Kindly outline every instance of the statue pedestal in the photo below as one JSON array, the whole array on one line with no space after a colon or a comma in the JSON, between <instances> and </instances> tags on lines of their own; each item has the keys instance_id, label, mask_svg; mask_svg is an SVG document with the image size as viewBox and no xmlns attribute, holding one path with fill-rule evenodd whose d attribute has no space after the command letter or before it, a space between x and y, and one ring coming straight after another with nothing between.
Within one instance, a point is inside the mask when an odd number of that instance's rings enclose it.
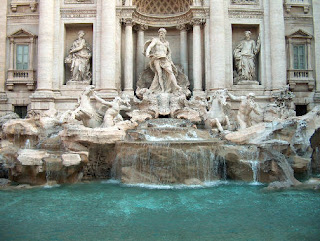
<instances>
[{"instance_id":1,"label":"statue pedestal","mask_svg":"<svg viewBox=\"0 0 320 241\"><path fill-rule=\"evenodd\" d=\"M157 95L157 99L159 112L160 115L166 116L170 114L170 102L171 94L167 93L161 93Z\"/></svg>"},{"instance_id":2,"label":"statue pedestal","mask_svg":"<svg viewBox=\"0 0 320 241\"><path fill-rule=\"evenodd\" d=\"M76 81L70 80L65 84L67 85L76 86L80 85L81 86L86 85L90 85L90 81Z\"/></svg>"},{"instance_id":3,"label":"statue pedestal","mask_svg":"<svg viewBox=\"0 0 320 241\"><path fill-rule=\"evenodd\" d=\"M259 85L259 82L255 80L242 80L238 82L237 85Z\"/></svg>"}]
</instances>

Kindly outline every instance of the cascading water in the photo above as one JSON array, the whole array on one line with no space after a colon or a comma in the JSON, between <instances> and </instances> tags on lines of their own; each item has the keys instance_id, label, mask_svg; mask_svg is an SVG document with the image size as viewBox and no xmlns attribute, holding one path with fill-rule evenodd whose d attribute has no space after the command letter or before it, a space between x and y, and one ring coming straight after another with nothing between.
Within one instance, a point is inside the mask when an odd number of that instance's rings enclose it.
<instances>
[{"instance_id":1,"label":"cascading water","mask_svg":"<svg viewBox=\"0 0 320 241\"><path fill-rule=\"evenodd\" d=\"M260 162L258 161L251 160L253 161L249 161L252 169L253 175L253 183L255 184L259 183L259 176Z\"/></svg>"},{"instance_id":2,"label":"cascading water","mask_svg":"<svg viewBox=\"0 0 320 241\"><path fill-rule=\"evenodd\" d=\"M132 133L132 136L138 136L143 140L131 140L120 142L116 144L116 157L112 172L115 178L120 179L125 183L173 184L197 184L219 180L226 179L226 167L225 162L218 154L219 145L220 141L209 137L203 138L201 131L191 127L184 127L186 121L168 119L168 124L163 123L164 119L156 123L157 120L153 120L143 129L137 130L140 134ZM175 125L176 120L178 124Z\"/></svg>"},{"instance_id":3,"label":"cascading water","mask_svg":"<svg viewBox=\"0 0 320 241\"><path fill-rule=\"evenodd\" d=\"M31 149L31 146L30 139L27 139L25 142L24 149Z\"/></svg>"},{"instance_id":4,"label":"cascading water","mask_svg":"<svg viewBox=\"0 0 320 241\"><path fill-rule=\"evenodd\" d=\"M259 155L259 151L255 150L248 149L247 151L242 151L240 152L244 163L248 163L252 171L252 183L255 184L260 184L259 179L260 166Z\"/></svg>"}]
</instances>

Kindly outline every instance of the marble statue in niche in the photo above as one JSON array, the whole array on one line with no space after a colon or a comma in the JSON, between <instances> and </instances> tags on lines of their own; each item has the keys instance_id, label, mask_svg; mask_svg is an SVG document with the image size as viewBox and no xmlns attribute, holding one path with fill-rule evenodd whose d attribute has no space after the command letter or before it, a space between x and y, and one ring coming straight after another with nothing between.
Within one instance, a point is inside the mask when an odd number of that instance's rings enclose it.
<instances>
[{"instance_id":1,"label":"marble statue in niche","mask_svg":"<svg viewBox=\"0 0 320 241\"><path fill-rule=\"evenodd\" d=\"M85 32L81 30L78 34L78 39L76 39L73 43L68 55L65 60L65 63L70 65L71 77L72 78L68 81L81 81L88 82L88 85L91 81L92 75L90 69L91 68L90 64L90 60L92 56L92 52L90 47L86 40L84 38Z\"/></svg>"},{"instance_id":2,"label":"marble statue in niche","mask_svg":"<svg viewBox=\"0 0 320 241\"><path fill-rule=\"evenodd\" d=\"M256 57L260 50L261 43L260 40L260 35L255 43L255 41L251 39L251 31L245 31L245 39L238 44L234 50L234 54L235 68L236 70L234 76L234 80L235 84L260 84L257 80L256 71L257 73L256 64Z\"/></svg>"},{"instance_id":3,"label":"marble statue in niche","mask_svg":"<svg viewBox=\"0 0 320 241\"><path fill-rule=\"evenodd\" d=\"M156 91L166 93L171 93L177 90L181 89L177 82L176 76L178 72L177 68L173 63L171 57L171 50L169 46L169 42L165 38L167 32L164 28L160 28L158 32L160 36L146 42L147 49L146 47L145 55L150 59L150 68L154 73L154 77L150 89Z\"/></svg>"}]
</instances>

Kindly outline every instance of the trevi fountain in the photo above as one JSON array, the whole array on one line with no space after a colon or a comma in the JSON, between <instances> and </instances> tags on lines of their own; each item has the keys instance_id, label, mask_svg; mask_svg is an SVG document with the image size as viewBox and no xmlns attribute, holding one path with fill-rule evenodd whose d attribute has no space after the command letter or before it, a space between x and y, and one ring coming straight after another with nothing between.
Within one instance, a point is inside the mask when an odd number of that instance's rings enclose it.
<instances>
[{"instance_id":1,"label":"trevi fountain","mask_svg":"<svg viewBox=\"0 0 320 241\"><path fill-rule=\"evenodd\" d=\"M228 77L213 59L225 55L219 51L218 41L210 45L218 55L204 58L205 65L201 66L201 40L202 29L207 13L218 15L209 27L219 37L219 28L214 21L219 21L219 8L228 1L176 1L190 3L191 18L184 16L189 23L172 30L175 15L169 15L167 23L153 14L142 15L143 1L118 1L117 13L124 27L124 59L120 57L124 74L124 90L102 92L105 83L97 81L98 75L109 74L118 67L109 59L110 65L103 59L116 57L116 54L102 58L97 65L97 51L89 22L84 25L67 23L65 28L66 42L63 58L57 58L63 63L64 79L61 90L69 94L56 97L54 80L47 89L44 72L39 68L37 90L32 94L26 117L8 110L0 116L0 216L0 240L318 240L320 233L320 105L313 103L306 113L298 114L297 101L303 95L294 88L312 88L303 82L276 83L278 81L265 82L264 77L268 75L263 66L270 58L267 53L265 30L254 21L248 25L236 23L232 26L234 33L230 58L233 65L231 83L235 88L209 81L207 87L202 88L202 70L222 82ZM182 40L179 49L172 36L177 29L182 32L180 36L183 40L193 26L192 53L193 66L190 70ZM24 38L14 34L9 38L17 57L14 64L21 64L23 70L25 51L19 41ZM152 34L147 38L137 38L138 49L134 51L128 38L134 24L140 32L152 27ZM39 35L39 66L44 67L49 55L47 39ZM53 6L43 6L44 0L26 6L23 11L37 11L49 14ZM263 1L232 1L230 5L253 7L257 4L269 8L271 13L274 6ZM63 4L98 5L104 9L111 5L105 1L81 1L65 0ZM108 52L111 42L106 39L99 47L101 56ZM13 14L22 6L20 1L8 1ZM50 27L50 19L44 15L40 20L39 31L43 23ZM19 88L20 82L12 84L9 96ZM273 89L263 92L261 86L272 83ZM111 17L102 12L101 23ZM131 64L133 52L136 56L136 66ZM98 33L101 38L109 35L102 30ZM158 21L143 25L149 18ZM151 1L145 1L146 6L152 5ZM52 69L53 76L60 74ZM214 71L207 70L208 63ZM274 24L270 13L270 25ZM177 61L177 52L181 58Z\"/></svg>"}]
</instances>

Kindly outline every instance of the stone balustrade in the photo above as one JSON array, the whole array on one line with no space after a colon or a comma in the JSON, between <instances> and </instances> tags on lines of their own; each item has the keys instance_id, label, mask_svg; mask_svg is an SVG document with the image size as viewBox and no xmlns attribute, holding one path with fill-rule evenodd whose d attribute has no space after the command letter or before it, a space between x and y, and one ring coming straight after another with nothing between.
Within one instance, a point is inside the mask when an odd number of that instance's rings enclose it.
<instances>
[{"instance_id":1,"label":"stone balustrade","mask_svg":"<svg viewBox=\"0 0 320 241\"><path fill-rule=\"evenodd\" d=\"M7 89L9 90L13 90L14 86L15 85L20 84L18 85L24 84L28 86L26 87L30 90L34 90L35 82L36 71L34 70L8 70L8 79L6 83Z\"/></svg>"},{"instance_id":2,"label":"stone balustrade","mask_svg":"<svg viewBox=\"0 0 320 241\"><path fill-rule=\"evenodd\" d=\"M289 70L287 71L288 81L289 85L290 83L290 88L293 89L294 89L297 84L307 84L308 86L308 90L313 90L315 85L315 81L313 75L313 70Z\"/></svg>"}]
</instances>

